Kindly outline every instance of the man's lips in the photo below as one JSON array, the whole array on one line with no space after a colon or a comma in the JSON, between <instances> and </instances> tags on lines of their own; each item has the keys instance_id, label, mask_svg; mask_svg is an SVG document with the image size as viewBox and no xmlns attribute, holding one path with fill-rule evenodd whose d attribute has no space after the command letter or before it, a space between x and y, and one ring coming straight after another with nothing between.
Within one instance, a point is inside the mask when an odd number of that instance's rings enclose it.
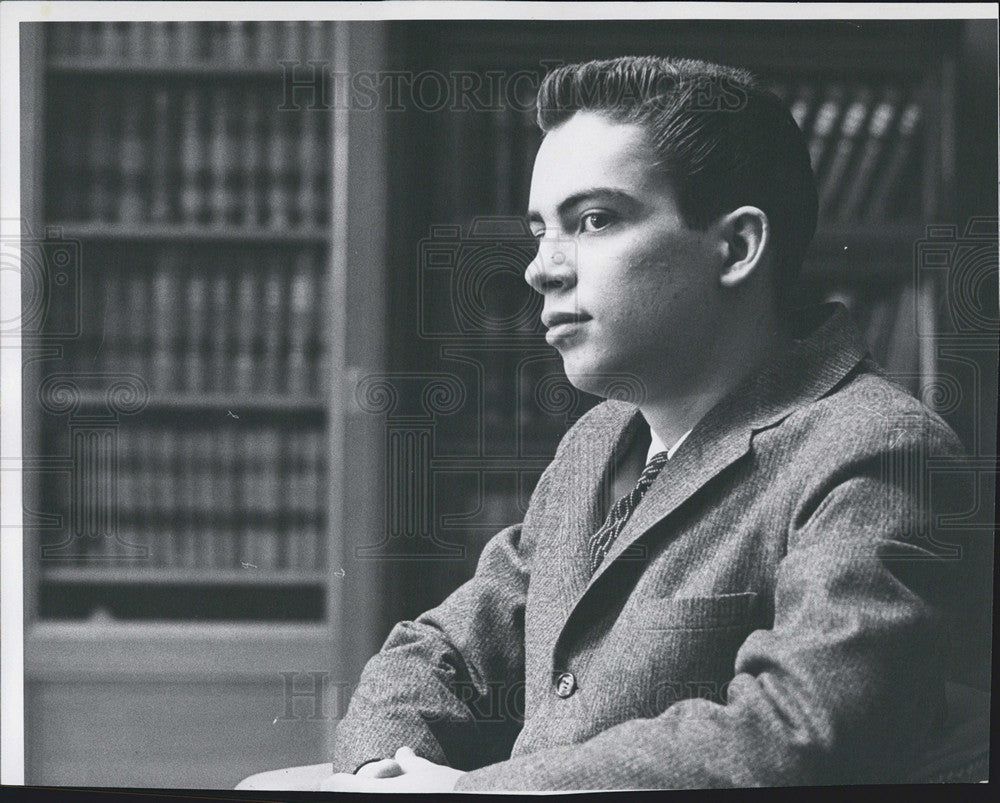
<instances>
[{"instance_id":1,"label":"man's lips","mask_svg":"<svg viewBox=\"0 0 1000 803\"><path fill-rule=\"evenodd\" d=\"M541 320L543 324L548 330L564 324L580 323L591 319L586 313L576 312L546 312L541 315Z\"/></svg>"}]
</instances>

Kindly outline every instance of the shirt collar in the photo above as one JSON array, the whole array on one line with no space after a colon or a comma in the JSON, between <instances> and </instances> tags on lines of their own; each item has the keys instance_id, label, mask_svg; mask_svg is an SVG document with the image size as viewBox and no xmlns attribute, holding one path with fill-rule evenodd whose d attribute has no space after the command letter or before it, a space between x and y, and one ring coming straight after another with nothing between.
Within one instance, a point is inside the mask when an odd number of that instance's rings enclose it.
<instances>
[{"instance_id":1,"label":"shirt collar","mask_svg":"<svg viewBox=\"0 0 1000 803\"><path fill-rule=\"evenodd\" d=\"M646 463L649 463L653 456L666 450L668 459L672 458L675 452L692 431L690 429L685 433L668 449L658 435L650 427L650 433L651 441L646 458Z\"/></svg>"}]
</instances>

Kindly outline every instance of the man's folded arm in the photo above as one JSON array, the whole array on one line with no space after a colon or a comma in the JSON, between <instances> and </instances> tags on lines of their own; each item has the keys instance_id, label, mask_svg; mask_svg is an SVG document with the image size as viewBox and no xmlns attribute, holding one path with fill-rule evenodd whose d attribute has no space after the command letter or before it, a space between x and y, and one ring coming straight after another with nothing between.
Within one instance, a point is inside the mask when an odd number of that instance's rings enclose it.
<instances>
[{"instance_id":1,"label":"man's folded arm","mask_svg":"<svg viewBox=\"0 0 1000 803\"><path fill-rule=\"evenodd\" d=\"M497 706L496 695L501 697L523 678L524 654L523 614L527 584L527 571L519 524L499 532L484 548L475 575L438 606L413 620L396 624L380 652L367 663L344 717L337 727L333 759L334 772L352 772L369 760L392 757L398 748L405 745L431 761L463 769L481 765L507 756L520 725Z\"/></svg>"},{"instance_id":2,"label":"man's folded arm","mask_svg":"<svg viewBox=\"0 0 1000 803\"><path fill-rule=\"evenodd\" d=\"M788 552L776 572L773 627L752 632L739 649L724 704L704 699L681 700L656 717L623 721L581 744L556 747L521 756L470 772L459 779L456 790L514 789L537 790L708 787L861 782L891 775L918 750L941 703L941 623L933 588L943 566L924 536L930 515L919 490L907 490L900 474L885 470L889 463L912 465L922 445L903 434L888 456L872 455L830 476L821 497L802 502L803 520L790 528ZM583 676L577 695L587 694Z\"/></svg>"}]
</instances>

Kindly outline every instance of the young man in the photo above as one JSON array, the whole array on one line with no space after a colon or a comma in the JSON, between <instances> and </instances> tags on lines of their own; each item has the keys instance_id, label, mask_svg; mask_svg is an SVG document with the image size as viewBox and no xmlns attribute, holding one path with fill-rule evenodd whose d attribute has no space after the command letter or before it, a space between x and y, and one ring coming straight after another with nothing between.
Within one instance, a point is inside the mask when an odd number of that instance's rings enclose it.
<instances>
[{"instance_id":1,"label":"young man","mask_svg":"<svg viewBox=\"0 0 1000 803\"><path fill-rule=\"evenodd\" d=\"M642 388L638 404L607 400L573 425L535 489L525 520L495 536L483 551L475 576L430 612L398 625L366 668L338 732L328 790L549 790L814 784L902 780L924 746L944 699L940 561L927 531L931 508L908 470L931 456L958 455L960 444L944 422L882 376L838 305L792 312L786 299L815 227L817 199L806 143L787 110L747 72L693 61L627 58L563 67L548 75L539 93L539 123L546 134L535 162L528 215L540 249L525 278L544 298L543 322L574 386L599 394L612 377L629 376Z\"/></svg>"}]
</instances>

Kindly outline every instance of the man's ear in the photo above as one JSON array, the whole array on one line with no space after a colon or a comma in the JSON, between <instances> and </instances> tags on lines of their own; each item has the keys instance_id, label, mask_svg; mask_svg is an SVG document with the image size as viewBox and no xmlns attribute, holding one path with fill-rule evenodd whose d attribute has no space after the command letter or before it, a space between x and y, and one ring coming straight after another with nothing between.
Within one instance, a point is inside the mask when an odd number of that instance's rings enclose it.
<instances>
[{"instance_id":1,"label":"man's ear","mask_svg":"<svg viewBox=\"0 0 1000 803\"><path fill-rule=\"evenodd\" d=\"M734 288L746 281L762 263L766 255L770 250L770 226L767 216L761 209L751 206L743 206L721 217L717 222L720 236L725 244L725 258L719 278L723 287Z\"/></svg>"}]
</instances>

